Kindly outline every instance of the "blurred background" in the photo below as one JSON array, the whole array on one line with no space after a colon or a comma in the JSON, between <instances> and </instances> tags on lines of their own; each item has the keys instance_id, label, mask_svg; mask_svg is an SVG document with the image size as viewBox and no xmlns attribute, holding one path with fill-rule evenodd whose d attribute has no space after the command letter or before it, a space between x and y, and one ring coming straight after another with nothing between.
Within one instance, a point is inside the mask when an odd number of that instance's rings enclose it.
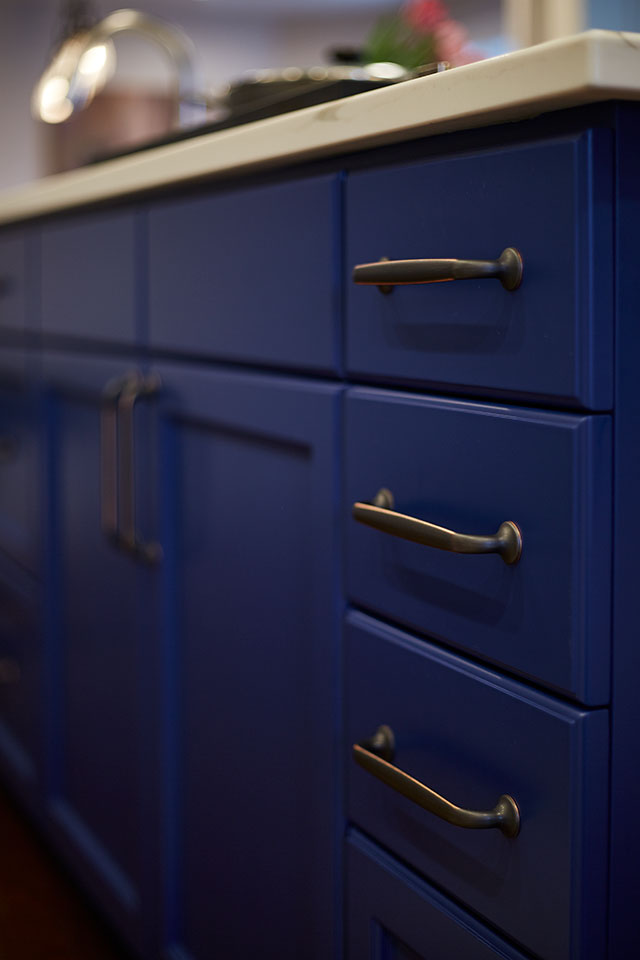
<instances>
[{"instance_id":1,"label":"blurred background","mask_svg":"<svg viewBox=\"0 0 640 960\"><path fill-rule=\"evenodd\" d=\"M70 10L76 14L81 4L67 0L0 0L0 130L0 189L79 165L97 156L161 136L173 124L175 72L160 46L141 35L123 33L114 38L118 65L108 83L87 109L75 114L63 124L46 124L34 118L30 107L33 90L69 23ZM381 16L397 11L401 4L382 0L137 0L135 8L180 26L193 42L202 87L213 92L249 71L264 68L310 67L328 62L335 48L360 50ZM639 30L638 0L447 0L447 16L463 25L473 59L488 57L593 26ZM94 23L120 6L115 0L86 0L86 14Z\"/></svg>"}]
</instances>

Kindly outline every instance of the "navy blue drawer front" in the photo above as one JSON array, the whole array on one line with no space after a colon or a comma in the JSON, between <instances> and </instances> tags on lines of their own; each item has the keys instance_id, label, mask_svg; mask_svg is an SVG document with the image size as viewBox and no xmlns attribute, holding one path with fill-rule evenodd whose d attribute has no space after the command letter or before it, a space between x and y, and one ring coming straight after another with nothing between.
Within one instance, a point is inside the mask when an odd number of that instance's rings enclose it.
<instances>
[{"instance_id":1,"label":"navy blue drawer front","mask_svg":"<svg viewBox=\"0 0 640 960\"><path fill-rule=\"evenodd\" d=\"M47 224L42 231L42 329L45 334L57 334L88 340L132 344L140 341L141 323L137 301L139 283L143 282L140 275L143 266L141 226L134 210L96 214Z\"/></svg>"},{"instance_id":2,"label":"navy blue drawer front","mask_svg":"<svg viewBox=\"0 0 640 960\"><path fill-rule=\"evenodd\" d=\"M155 205L150 211L150 336L153 347L249 363L333 371L338 365L338 335L336 309L339 298L339 270L336 251L338 184L336 177L319 178Z\"/></svg>"},{"instance_id":3,"label":"navy blue drawer front","mask_svg":"<svg viewBox=\"0 0 640 960\"><path fill-rule=\"evenodd\" d=\"M609 416L582 416L356 389L349 392L346 408L347 589L350 599L355 603L592 705L607 703L609 697L611 457ZM504 521L513 521L522 530L522 554L518 564L507 565L499 555L461 555L407 541L358 523L349 515L354 502L372 500L382 487L393 492L396 511L464 534L493 535Z\"/></svg>"},{"instance_id":4,"label":"navy blue drawer front","mask_svg":"<svg viewBox=\"0 0 640 960\"><path fill-rule=\"evenodd\" d=\"M506 944L459 908L356 831L351 830L347 840L346 859L347 878L346 901L346 960L468 960L525 960L522 953Z\"/></svg>"},{"instance_id":5,"label":"navy blue drawer front","mask_svg":"<svg viewBox=\"0 0 640 960\"><path fill-rule=\"evenodd\" d=\"M578 136L495 152L485 152L353 175L347 182L347 368L354 375L433 385L458 385L468 391L524 397L545 397L562 404L609 410L612 399L612 284L611 143L608 131L596 130ZM520 250L525 268L520 288L510 293L495 279L396 287L390 295L382 295L375 286L354 286L349 275L354 265L386 258L393 260L431 258L496 259L507 246Z\"/></svg>"},{"instance_id":6,"label":"navy blue drawer front","mask_svg":"<svg viewBox=\"0 0 640 960\"><path fill-rule=\"evenodd\" d=\"M354 612L346 623L346 730L349 819L445 891L543 960L600 960L605 952L608 749L608 711L581 711L509 680ZM460 807L490 811L504 793L514 797L522 817L519 836L509 839L496 829L474 830L446 824L361 768L350 758L350 745L370 737L382 723L393 728L396 744L393 764Z\"/></svg>"}]
</instances>

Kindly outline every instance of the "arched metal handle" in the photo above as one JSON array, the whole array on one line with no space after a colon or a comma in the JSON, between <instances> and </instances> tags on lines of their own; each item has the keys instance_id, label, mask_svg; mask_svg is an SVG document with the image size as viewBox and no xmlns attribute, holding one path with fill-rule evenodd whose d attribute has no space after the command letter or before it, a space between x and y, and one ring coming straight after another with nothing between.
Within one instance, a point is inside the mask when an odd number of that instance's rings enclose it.
<instances>
[{"instance_id":1,"label":"arched metal handle","mask_svg":"<svg viewBox=\"0 0 640 960\"><path fill-rule=\"evenodd\" d=\"M135 440L134 409L138 400L156 393L160 387L160 378L154 375L145 376L140 373L133 373L128 378L119 395L118 402L119 442L120 467L119 472L119 521L118 540L119 544L143 562L154 564L162 559L162 549L160 544L154 541L146 542L138 538L136 518L135 463Z\"/></svg>"},{"instance_id":2,"label":"arched metal handle","mask_svg":"<svg viewBox=\"0 0 640 960\"><path fill-rule=\"evenodd\" d=\"M393 495L388 489L382 488L372 502L354 502L352 509L352 515L355 520L387 534L424 545L451 552L467 554L481 554L498 553L506 564L516 564L520 558L522 549L522 535L517 525L512 521L504 521L494 535L482 536L459 533L416 518L393 511Z\"/></svg>"},{"instance_id":3,"label":"arched metal handle","mask_svg":"<svg viewBox=\"0 0 640 960\"><path fill-rule=\"evenodd\" d=\"M522 280L523 262L520 254L514 247L507 247L496 260L423 259L411 260L390 260L382 259L377 262L358 265L354 267L352 277L354 284L377 285L382 293L390 293L394 286L420 284L466 279L498 279L506 290L512 291L518 288Z\"/></svg>"},{"instance_id":4,"label":"arched metal handle","mask_svg":"<svg viewBox=\"0 0 640 960\"><path fill-rule=\"evenodd\" d=\"M516 801L506 794L500 796L494 808L488 811L479 811L462 808L449 801L422 783L392 764L395 746L395 737L390 727L383 725L376 732L372 738L353 745L352 751L354 760L365 770L422 808L453 825L468 829L499 829L506 837L513 838L518 835L520 827L520 814Z\"/></svg>"}]
</instances>

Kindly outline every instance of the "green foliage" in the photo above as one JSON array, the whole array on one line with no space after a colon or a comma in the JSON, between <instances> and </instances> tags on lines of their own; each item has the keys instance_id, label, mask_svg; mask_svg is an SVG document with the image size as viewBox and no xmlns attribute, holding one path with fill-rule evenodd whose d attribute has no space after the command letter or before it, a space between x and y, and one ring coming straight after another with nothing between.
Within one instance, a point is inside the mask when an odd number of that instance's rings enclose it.
<instances>
[{"instance_id":1,"label":"green foliage","mask_svg":"<svg viewBox=\"0 0 640 960\"><path fill-rule=\"evenodd\" d=\"M378 19L366 41L363 51L363 62L394 62L410 70L438 60L434 34L419 34L405 21L395 14Z\"/></svg>"}]
</instances>

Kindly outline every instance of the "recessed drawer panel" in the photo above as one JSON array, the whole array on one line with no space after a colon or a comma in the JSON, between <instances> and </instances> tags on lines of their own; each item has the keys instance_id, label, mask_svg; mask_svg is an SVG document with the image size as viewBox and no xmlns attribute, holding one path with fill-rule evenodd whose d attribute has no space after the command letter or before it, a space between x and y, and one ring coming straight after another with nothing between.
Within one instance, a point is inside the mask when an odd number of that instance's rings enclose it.
<instances>
[{"instance_id":1,"label":"recessed drawer panel","mask_svg":"<svg viewBox=\"0 0 640 960\"><path fill-rule=\"evenodd\" d=\"M351 613L346 623L346 720L348 816L362 830L464 905L544 960L598 960L604 955L606 904L608 712L580 710L507 679L360 614ZM519 834L507 836L498 825L478 830L447 822L404 795L406 776L393 787L355 761L351 744L359 743L367 761L381 747L368 741L382 725L393 730L394 744L386 763L459 808L468 822L468 812L491 813L504 795L514 799L520 814Z\"/></svg>"},{"instance_id":2,"label":"recessed drawer panel","mask_svg":"<svg viewBox=\"0 0 640 960\"><path fill-rule=\"evenodd\" d=\"M347 960L480 960L526 960L521 952L508 945L445 897L356 831L350 830L346 850L347 886L347 914L346 918Z\"/></svg>"},{"instance_id":3,"label":"recessed drawer panel","mask_svg":"<svg viewBox=\"0 0 640 960\"><path fill-rule=\"evenodd\" d=\"M155 205L150 212L150 331L152 346L182 352L266 365L335 370L338 362L338 337L336 309L340 297L335 235L337 227L337 178L323 177L281 185L273 185Z\"/></svg>"},{"instance_id":4,"label":"recessed drawer panel","mask_svg":"<svg viewBox=\"0 0 640 960\"><path fill-rule=\"evenodd\" d=\"M610 418L605 415L582 416L356 389L349 392L346 408L346 475L347 509L363 515L378 526L394 513L464 535L438 548L410 540L369 526L347 515L347 586L350 599L357 604L593 705L609 702L610 494ZM485 548L495 548L498 531L509 521L521 531L522 547L520 559L509 564L507 554L463 555L450 549L480 549L468 536L481 538ZM380 512L366 507L384 488L393 495L392 509Z\"/></svg>"},{"instance_id":5,"label":"recessed drawer panel","mask_svg":"<svg viewBox=\"0 0 640 960\"><path fill-rule=\"evenodd\" d=\"M136 276L143 269L136 216L132 210L105 213L91 213L85 216L48 224L42 230L42 329L45 334L57 334L94 341L133 343L139 341Z\"/></svg>"},{"instance_id":6,"label":"recessed drawer panel","mask_svg":"<svg viewBox=\"0 0 640 960\"><path fill-rule=\"evenodd\" d=\"M551 399L562 404L608 410L612 401L612 224L610 186L611 143L608 131L596 130L581 135L494 152L489 151L352 175L347 183L347 369L354 375L433 385L454 385L468 392ZM458 279L450 283L422 283L397 286L386 296L375 286L354 285L350 275L353 267L385 258L392 260L497 260L506 248L517 248L523 259L522 283L516 290L505 289L499 279Z\"/></svg>"}]
</instances>

